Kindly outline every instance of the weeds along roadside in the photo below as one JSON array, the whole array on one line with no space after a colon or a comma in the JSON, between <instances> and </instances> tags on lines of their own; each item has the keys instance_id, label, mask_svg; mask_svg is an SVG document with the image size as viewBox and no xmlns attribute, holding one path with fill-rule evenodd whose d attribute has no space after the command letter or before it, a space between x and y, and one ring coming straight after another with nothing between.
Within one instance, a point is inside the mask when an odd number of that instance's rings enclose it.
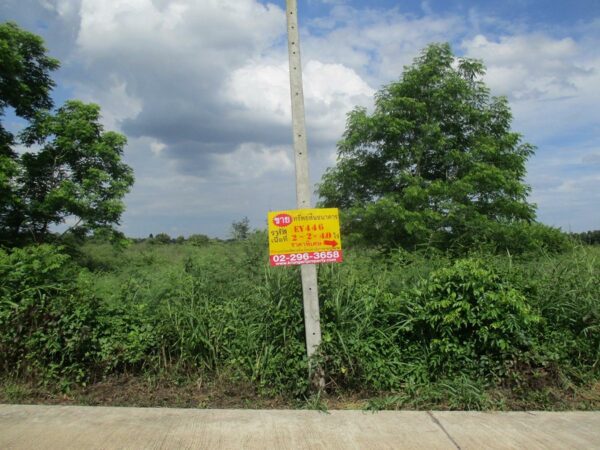
<instances>
[{"instance_id":1,"label":"weeds along roadside","mask_svg":"<svg viewBox=\"0 0 600 450\"><path fill-rule=\"evenodd\" d=\"M323 336L321 356L326 372L329 393L366 392L374 397L373 407L430 407L437 404L453 408L481 409L502 403L494 397L505 390L522 397L525 405L535 392L543 404L550 391L572 392L598 379L599 338L599 249L581 246L565 254L522 257L479 255L457 260L438 255L398 251L385 254L366 249L350 252L345 264L320 266L319 275ZM216 377L248 382L262 395L303 396L307 388L300 278L297 269L267 267L266 249L258 235L247 242L209 244L205 246L136 244L119 253L107 245L94 244L82 249L86 270L82 270L53 248L33 249L2 255L2 302L0 320L3 371L6 376L20 375L48 383L89 383L118 373Z\"/></svg>"}]
</instances>

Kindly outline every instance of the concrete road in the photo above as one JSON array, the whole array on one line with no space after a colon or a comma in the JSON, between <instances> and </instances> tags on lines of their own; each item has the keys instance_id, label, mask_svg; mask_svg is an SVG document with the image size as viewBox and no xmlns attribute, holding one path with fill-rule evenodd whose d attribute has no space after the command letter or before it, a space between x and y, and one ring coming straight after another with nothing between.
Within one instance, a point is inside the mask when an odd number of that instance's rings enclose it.
<instances>
[{"instance_id":1,"label":"concrete road","mask_svg":"<svg viewBox=\"0 0 600 450\"><path fill-rule=\"evenodd\" d=\"M600 412L575 412L563 413L541 412L489 413L451 412L392 412L332 411L328 414L312 411L284 410L212 410L98 407L0 405L0 449L252 449L500 449L600 449Z\"/></svg>"}]
</instances>

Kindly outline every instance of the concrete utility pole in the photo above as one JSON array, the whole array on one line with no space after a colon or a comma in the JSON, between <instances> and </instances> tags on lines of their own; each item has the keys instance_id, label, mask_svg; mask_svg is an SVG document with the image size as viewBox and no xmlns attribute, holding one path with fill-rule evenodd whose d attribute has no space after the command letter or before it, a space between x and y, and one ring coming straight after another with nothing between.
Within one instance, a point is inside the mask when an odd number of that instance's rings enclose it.
<instances>
[{"instance_id":1,"label":"concrete utility pole","mask_svg":"<svg viewBox=\"0 0 600 450\"><path fill-rule=\"evenodd\" d=\"M311 209L311 192L309 178L307 146L302 76L297 11L297 0L286 0L287 12L288 41L293 131L293 141L295 157L297 209ZM321 335L316 265L312 264L303 264L301 269L306 342L309 361L321 342ZM318 390L324 388L324 377L322 368L309 365L309 374L313 387Z\"/></svg>"}]
</instances>

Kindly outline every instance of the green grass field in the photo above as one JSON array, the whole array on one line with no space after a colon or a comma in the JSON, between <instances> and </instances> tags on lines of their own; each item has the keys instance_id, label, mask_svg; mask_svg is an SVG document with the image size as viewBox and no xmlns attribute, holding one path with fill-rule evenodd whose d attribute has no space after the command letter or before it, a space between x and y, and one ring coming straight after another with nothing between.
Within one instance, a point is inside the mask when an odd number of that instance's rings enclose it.
<instances>
[{"instance_id":1,"label":"green grass field","mask_svg":"<svg viewBox=\"0 0 600 450\"><path fill-rule=\"evenodd\" d=\"M70 258L44 247L2 256L0 344L3 381L1 401L73 401L80 403L248 407L299 406L324 407L489 409L587 409L600 407L600 247L582 246L558 255L538 254L518 257L477 254L457 259L435 251L414 253L404 251L380 252L375 249L349 249L343 264L323 265L318 268L323 342L317 359L326 373L326 392L311 396L308 385L299 269L269 267L265 234L257 233L244 242L212 242L204 245L139 243L120 250L108 244L86 244Z\"/></svg>"}]
</instances>

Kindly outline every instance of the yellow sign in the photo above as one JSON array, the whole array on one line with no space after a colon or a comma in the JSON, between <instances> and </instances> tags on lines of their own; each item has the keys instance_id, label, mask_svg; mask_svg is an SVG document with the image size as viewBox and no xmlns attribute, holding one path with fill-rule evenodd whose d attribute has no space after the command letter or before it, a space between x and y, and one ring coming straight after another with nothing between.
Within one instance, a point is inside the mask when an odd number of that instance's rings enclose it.
<instances>
[{"instance_id":1,"label":"yellow sign","mask_svg":"<svg viewBox=\"0 0 600 450\"><path fill-rule=\"evenodd\" d=\"M270 262L272 266L322 263L331 262L342 262L342 254L339 219L339 210L335 208L321 208L317 209L309 209L268 212L268 223Z\"/></svg>"}]
</instances>

